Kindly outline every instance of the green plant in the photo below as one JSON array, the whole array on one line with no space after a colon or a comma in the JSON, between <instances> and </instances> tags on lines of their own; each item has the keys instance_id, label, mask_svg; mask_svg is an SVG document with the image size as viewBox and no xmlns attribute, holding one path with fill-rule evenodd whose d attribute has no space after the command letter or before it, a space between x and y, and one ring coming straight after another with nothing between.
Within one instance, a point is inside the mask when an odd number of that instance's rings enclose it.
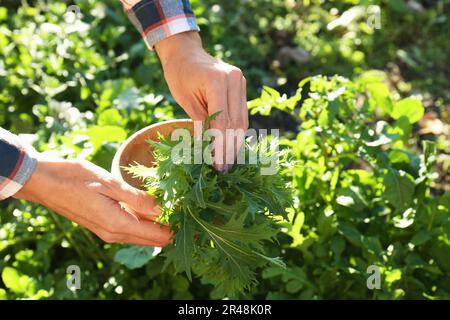
<instances>
[{"instance_id":1,"label":"green plant","mask_svg":"<svg viewBox=\"0 0 450 320\"><path fill-rule=\"evenodd\" d=\"M287 171L291 177L296 201L289 214L289 223L285 224L287 238L282 238L286 254L287 269L267 268L262 275L273 287L267 298L371 298L384 299L407 298L449 298L450 227L448 193L437 195L431 186L438 176L434 171L436 160L436 147L434 142L424 141L418 151L415 147L415 140L411 138L412 127L423 115L424 109L420 101L409 97L395 102L384 82L384 73L372 71L364 74L354 82L339 76L332 77L316 76L301 82L296 98L305 97L299 110L291 109L289 103L279 103L280 96L276 91L268 90L257 100L249 103L253 111L267 110L267 105L281 109L301 121L300 130L296 137L281 141L291 152L291 170ZM381 290L369 290L366 286L367 268L372 265L378 266L382 276ZM280 278L284 284L281 291L279 285ZM387 121L380 119L381 114Z\"/></svg>"},{"instance_id":2,"label":"green plant","mask_svg":"<svg viewBox=\"0 0 450 320\"><path fill-rule=\"evenodd\" d=\"M294 206L288 210L288 221L282 222L274 243L266 241L264 245L268 257L282 256L286 269L269 265L255 275L260 284L238 296L249 299L301 298L436 299L450 297L449 221L449 83L449 1L363 0L328 1L242 0L227 1L190 0L200 25L205 47L214 55L241 68L247 78L249 99L265 94L252 105L251 126L255 128L281 128L281 144L291 154L288 168L279 172L290 182ZM68 2L2 0L0 7L0 126L16 133L30 133L34 146L40 151L64 158L85 158L107 169L121 141L144 126L164 120L186 117L170 98L156 54L148 51L117 0L76 0L82 14L78 32L63 20ZM40 205L12 200L0 201L0 299L42 298L61 299L203 299L223 297L194 275L191 282L171 264L163 271L165 258L148 248L131 248L121 253L133 269L114 262L113 258L123 245L104 244L93 235ZM356 8L370 5L381 6L381 29L368 29L367 14L349 19L329 30L328 24ZM73 292L66 289L66 267L73 264L80 265L83 290ZM367 265L377 265L382 273L382 290L367 290ZM309 54L307 63L286 59L282 52L286 48L305 50ZM330 75L339 74L352 79L316 77L298 87L298 80L317 74ZM364 73L374 68L386 71L382 78L378 72ZM426 115L417 122L423 109ZM415 101L401 99L410 95Z\"/></svg>"},{"instance_id":3,"label":"green plant","mask_svg":"<svg viewBox=\"0 0 450 320\"><path fill-rule=\"evenodd\" d=\"M285 208L289 206L291 194L281 175L261 175L261 164L236 164L228 173L218 173L207 160L199 164L193 164L198 155L209 155L211 146L205 141L199 141L192 138L187 146L191 152L174 158L173 152L180 143L161 136L159 142L149 141L155 157L155 167L148 168L138 164L126 169L131 173L144 181L144 188L161 201L162 212L160 222L169 224L174 233L173 238L175 243L162 251L167 258L165 265L173 264L178 272L185 272L192 281L191 269L202 278L203 282L213 284L217 296L232 296L249 288L256 283L255 270L268 264L284 267L281 258L270 258L264 251L264 244L268 241L273 240L279 229L275 223L276 216L285 217ZM251 156L276 156L262 147L263 143L251 148L248 144L245 150L247 160Z\"/></svg>"}]
</instances>

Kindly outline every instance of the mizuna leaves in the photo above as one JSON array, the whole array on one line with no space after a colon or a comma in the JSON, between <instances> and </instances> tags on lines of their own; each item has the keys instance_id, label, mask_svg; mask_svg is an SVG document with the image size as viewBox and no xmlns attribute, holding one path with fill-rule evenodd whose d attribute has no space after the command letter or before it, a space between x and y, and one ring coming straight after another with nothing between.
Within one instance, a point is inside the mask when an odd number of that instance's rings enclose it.
<instances>
[{"instance_id":1,"label":"mizuna leaves","mask_svg":"<svg viewBox=\"0 0 450 320\"><path fill-rule=\"evenodd\" d=\"M165 267L174 266L177 272L185 272L192 281L192 272L201 277L202 281L213 284L219 296L232 296L249 288L256 283L256 268L269 264L284 267L280 258L267 256L264 249L266 243L275 239L276 234L280 231L275 221L274 215L286 216L285 209L291 204L291 194L281 175L262 175L260 165L237 164L228 173L219 173L209 164L186 164L171 160L171 151L178 142L172 142L168 137L161 137L160 142L150 142L155 156L155 165L153 169L146 170L138 164L130 167L128 171L134 175L143 179L145 188L159 199L162 210L161 221L168 222L174 233L174 244L164 249ZM204 151L209 145L205 141L202 146ZM194 151L194 142L192 141L192 151ZM147 174L153 171L157 174Z\"/></svg>"}]
</instances>

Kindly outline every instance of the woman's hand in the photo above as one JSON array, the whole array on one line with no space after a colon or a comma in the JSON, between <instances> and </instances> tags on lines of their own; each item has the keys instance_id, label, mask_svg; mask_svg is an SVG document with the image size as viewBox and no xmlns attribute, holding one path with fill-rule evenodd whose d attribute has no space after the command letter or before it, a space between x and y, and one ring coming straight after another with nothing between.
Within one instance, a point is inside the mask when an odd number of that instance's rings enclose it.
<instances>
[{"instance_id":1,"label":"woman's hand","mask_svg":"<svg viewBox=\"0 0 450 320\"><path fill-rule=\"evenodd\" d=\"M164 246L170 243L171 234L167 226L162 226L154 221L159 213L155 200L144 192L136 189L114 178L109 172L86 161L46 160L40 159L33 174L23 187L14 197L39 203L55 211L61 215L89 229L108 243L123 242L147 246ZM132 214L124 210L118 202L125 203L133 210Z\"/></svg>"},{"instance_id":2,"label":"woman's hand","mask_svg":"<svg viewBox=\"0 0 450 320\"><path fill-rule=\"evenodd\" d=\"M157 43L155 47L161 61L168 86L174 98L183 108L192 120L203 121L207 115L211 115L221 110L217 119L211 122L210 129L219 129L225 142L222 146L215 146L222 151L216 153L221 155L213 159L218 170L226 170L230 168L244 140L244 134L236 135L236 140L230 141L226 137L226 130L233 129L235 133L244 132L248 129L248 115L246 91L246 81L241 70L209 55L203 48L199 34L193 31L178 34L167 38Z\"/></svg>"}]
</instances>

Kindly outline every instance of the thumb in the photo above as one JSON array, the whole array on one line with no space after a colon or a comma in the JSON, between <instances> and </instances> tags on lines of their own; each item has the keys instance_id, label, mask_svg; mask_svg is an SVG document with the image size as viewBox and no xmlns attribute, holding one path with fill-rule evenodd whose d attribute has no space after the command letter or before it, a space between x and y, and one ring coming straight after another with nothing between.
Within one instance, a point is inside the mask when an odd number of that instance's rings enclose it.
<instances>
[{"instance_id":1,"label":"thumb","mask_svg":"<svg viewBox=\"0 0 450 320\"><path fill-rule=\"evenodd\" d=\"M116 194L116 200L120 201L127 211L135 215L139 218L154 220L159 216L161 211L157 204L156 199L145 192L141 190L132 187L124 183L120 183L118 192Z\"/></svg>"}]
</instances>

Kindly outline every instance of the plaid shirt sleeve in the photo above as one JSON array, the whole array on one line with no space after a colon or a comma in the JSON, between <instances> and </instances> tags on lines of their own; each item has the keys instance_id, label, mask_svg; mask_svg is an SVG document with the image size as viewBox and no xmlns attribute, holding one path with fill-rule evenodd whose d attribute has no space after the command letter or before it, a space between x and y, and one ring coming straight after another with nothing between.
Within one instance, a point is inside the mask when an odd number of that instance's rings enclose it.
<instances>
[{"instance_id":1,"label":"plaid shirt sleeve","mask_svg":"<svg viewBox=\"0 0 450 320\"><path fill-rule=\"evenodd\" d=\"M176 34L187 31L200 31L188 0L120 0L123 4L125 10L130 20L141 34L148 48L152 49L157 42Z\"/></svg>"},{"instance_id":2,"label":"plaid shirt sleeve","mask_svg":"<svg viewBox=\"0 0 450 320\"><path fill-rule=\"evenodd\" d=\"M17 136L4 129L0 128L0 200L6 199L19 191L32 174L36 165L36 159L31 154L25 150L25 146Z\"/></svg>"}]
</instances>

